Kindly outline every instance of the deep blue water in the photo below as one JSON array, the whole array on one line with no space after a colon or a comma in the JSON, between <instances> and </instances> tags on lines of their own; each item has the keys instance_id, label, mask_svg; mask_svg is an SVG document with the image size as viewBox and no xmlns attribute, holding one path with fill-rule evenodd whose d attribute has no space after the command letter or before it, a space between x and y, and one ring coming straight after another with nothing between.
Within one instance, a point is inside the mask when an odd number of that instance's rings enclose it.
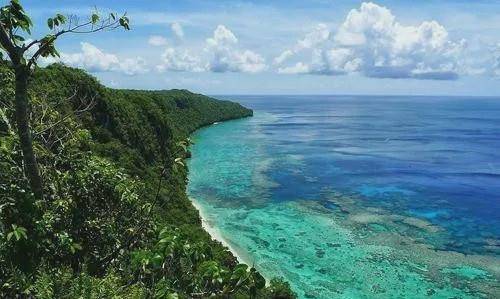
<instances>
[{"instance_id":1,"label":"deep blue water","mask_svg":"<svg viewBox=\"0 0 500 299\"><path fill-rule=\"evenodd\" d=\"M225 96L220 98L233 100L253 109L258 114L271 115L275 121L259 124L259 130L267 138L265 149L270 156L298 156L301 161L300 172L294 163L277 161L267 175L276 185L270 194L270 201L314 200L331 209L337 208L324 195L332 191L339 192L355 197L368 207L381 207L399 214L425 219L445 229L445 238L441 234L439 240L430 240L437 248L468 253L499 254L500 224L500 98L446 97L329 96Z\"/></svg>"}]
</instances>

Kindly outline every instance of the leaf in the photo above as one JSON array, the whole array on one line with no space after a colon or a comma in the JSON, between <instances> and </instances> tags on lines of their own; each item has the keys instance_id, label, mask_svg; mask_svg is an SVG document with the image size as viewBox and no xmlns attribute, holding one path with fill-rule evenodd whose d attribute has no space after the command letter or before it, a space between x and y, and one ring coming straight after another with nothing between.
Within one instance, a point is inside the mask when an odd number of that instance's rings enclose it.
<instances>
[{"instance_id":1,"label":"leaf","mask_svg":"<svg viewBox=\"0 0 500 299\"><path fill-rule=\"evenodd\" d=\"M50 17L47 21L47 24L49 28L50 29L52 30L54 26L54 20L51 18Z\"/></svg>"},{"instance_id":2,"label":"leaf","mask_svg":"<svg viewBox=\"0 0 500 299\"><path fill-rule=\"evenodd\" d=\"M11 232L7 234L7 241L10 241L14 235L15 239L16 237L16 241L18 241L24 238L25 239L27 239L27 230L23 227L15 225L17 224L12 224L11 227L12 227L12 231Z\"/></svg>"},{"instance_id":3,"label":"leaf","mask_svg":"<svg viewBox=\"0 0 500 299\"><path fill-rule=\"evenodd\" d=\"M250 272L252 272L252 276L256 287L259 289L261 289L265 287L265 282L266 284L265 278L258 272L253 268L251 269L255 270Z\"/></svg>"},{"instance_id":4,"label":"leaf","mask_svg":"<svg viewBox=\"0 0 500 299\"><path fill-rule=\"evenodd\" d=\"M174 161L175 163L179 165L184 166L184 164L182 160L182 158L176 158Z\"/></svg>"},{"instance_id":5,"label":"leaf","mask_svg":"<svg viewBox=\"0 0 500 299\"><path fill-rule=\"evenodd\" d=\"M161 255L159 254L155 254L157 255L154 255L151 261L152 261L152 264L156 266L160 266L164 259L165 258Z\"/></svg>"},{"instance_id":6,"label":"leaf","mask_svg":"<svg viewBox=\"0 0 500 299\"><path fill-rule=\"evenodd\" d=\"M23 37L19 35L15 35L13 36L14 38L15 39L22 42L23 41L25 41L24 37Z\"/></svg>"},{"instance_id":7,"label":"leaf","mask_svg":"<svg viewBox=\"0 0 500 299\"><path fill-rule=\"evenodd\" d=\"M127 30L130 30L129 24L129 20L128 18L124 16L119 19L119 24Z\"/></svg>"},{"instance_id":8,"label":"leaf","mask_svg":"<svg viewBox=\"0 0 500 299\"><path fill-rule=\"evenodd\" d=\"M59 21L61 24L67 23L66 22L66 18L65 16L61 14L57 14L56 17Z\"/></svg>"},{"instance_id":9,"label":"leaf","mask_svg":"<svg viewBox=\"0 0 500 299\"><path fill-rule=\"evenodd\" d=\"M77 251L82 250L82 246L78 243L72 243L70 247L70 250L73 254Z\"/></svg>"},{"instance_id":10,"label":"leaf","mask_svg":"<svg viewBox=\"0 0 500 299\"><path fill-rule=\"evenodd\" d=\"M21 5L18 0L11 0L11 6L15 11L13 12L18 13L19 13L23 11L23 7Z\"/></svg>"},{"instance_id":11,"label":"leaf","mask_svg":"<svg viewBox=\"0 0 500 299\"><path fill-rule=\"evenodd\" d=\"M99 20L100 19L99 15L98 15L94 13L93 15L92 13L91 20L92 24L96 24Z\"/></svg>"},{"instance_id":12,"label":"leaf","mask_svg":"<svg viewBox=\"0 0 500 299\"><path fill-rule=\"evenodd\" d=\"M54 48L54 45L52 46L53 48L50 54L54 57L60 57L60 53Z\"/></svg>"}]
</instances>

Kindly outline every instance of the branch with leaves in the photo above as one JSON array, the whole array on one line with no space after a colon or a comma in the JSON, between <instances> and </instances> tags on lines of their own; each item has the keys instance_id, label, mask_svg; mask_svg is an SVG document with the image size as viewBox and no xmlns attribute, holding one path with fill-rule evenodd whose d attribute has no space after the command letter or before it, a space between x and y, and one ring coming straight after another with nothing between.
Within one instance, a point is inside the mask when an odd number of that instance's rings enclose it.
<instances>
[{"instance_id":1,"label":"branch with leaves","mask_svg":"<svg viewBox=\"0 0 500 299\"><path fill-rule=\"evenodd\" d=\"M78 16L74 15L65 16L58 13L53 17L47 19L47 26L52 32L39 39L26 43L27 38L19 33L19 30L30 36L33 23L20 4L18 0L11 0L9 5L2 7L0 11L0 44L12 60L17 59L24 61L28 68L36 65L37 61L40 57L59 57L60 55L55 46L55 41L62 35L70 33L77 34L86 34L109 30L113 30L122 27L126 30L130 30L129 23L129 19L125 14L118 16L114 13L109 13L106 17L102 17L96 9L87 19L82 22ZM29 57L24 57L32 47L38 49Z\"/></svg>"},{"instance_id":2,"label":"branch with leaves","mask_svg":"<svg viewBox=\"0 0 500 299\"><path fill-rule=\"evenodd\" d=\"M104 17L96 10L82 22L78 16L72 15L67 17L61 14L57 14L47 20L47 26L51 32L39 39L28 42L28 36L31 36L32 21L18 0L10 0L9 4L0 8L0 59L3 59L3 53L6 52L12 64L15 74L15 98L16 122L23 155L25 174L29 181L32 190L36 198L43 199L43 183L33 147L33 142L29 117L30 111L30 103L28 95L28 83L33 71L40 57L61 57L55 45L56 40L61 36L67 34L85 34L115 29L121 27L126 30L130 30L128 17L124 14L118 17L115 13L111 13Z\"/></svg>"}]
</instances>

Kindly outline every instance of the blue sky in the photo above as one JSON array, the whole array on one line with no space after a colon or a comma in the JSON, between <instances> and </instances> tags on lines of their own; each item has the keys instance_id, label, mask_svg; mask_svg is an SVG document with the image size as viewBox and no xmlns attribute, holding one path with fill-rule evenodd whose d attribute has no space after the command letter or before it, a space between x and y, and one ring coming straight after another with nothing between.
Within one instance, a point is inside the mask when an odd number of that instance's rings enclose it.
<instances>
[{"instance_id":1,"label":"blue sky","mask_svg":"<svg viewBox=\"0 0 500 299\"><path fill-rule=\"evenodd\" d=\"M21 1L36 23L35 35L46 33L45 20L57 12L85 15L95 7L104 12L127 12L133 29L129 32L117 31L90 35L66 36L58 42L64 63L86 69L107 85L112 87L158 89L183 88L210 94L384 94L465 95L500 95L500 1L376 1L372 2L323 0L251 1L200 0L196 1L32 1Z\"/></svg>"}]
</instances>

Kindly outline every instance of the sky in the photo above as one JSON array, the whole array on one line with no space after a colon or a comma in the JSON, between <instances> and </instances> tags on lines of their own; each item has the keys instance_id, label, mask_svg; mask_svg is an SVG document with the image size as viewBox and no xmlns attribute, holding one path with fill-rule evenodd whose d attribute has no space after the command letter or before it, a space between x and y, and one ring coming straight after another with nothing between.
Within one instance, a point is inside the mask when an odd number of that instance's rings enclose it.
<instances>
[{"instance_id":1,"label":"sky","mask_svg":"<svg viewBox=\"0 0 500 299\"><path fill-rule=\"evenodd\" d=\"M89 71L105 85L116 88L151 89L181 88L207 94L351 94L500 96L500 1L468 0L376 1L372 2L331 0L243 1L236 0L138 1L126 0L96 1L55 1L23 0L22 4L35 22L34 38L47 33L46 19L58 13L77 14L83 18L97 8L103 14L110 12L127 13L131 24L131 31L118 30L85 35L64 36L56 43L61 53L60 62ZM7 1L0 0L2 7Z\"/></svg>"}]
</instances>

